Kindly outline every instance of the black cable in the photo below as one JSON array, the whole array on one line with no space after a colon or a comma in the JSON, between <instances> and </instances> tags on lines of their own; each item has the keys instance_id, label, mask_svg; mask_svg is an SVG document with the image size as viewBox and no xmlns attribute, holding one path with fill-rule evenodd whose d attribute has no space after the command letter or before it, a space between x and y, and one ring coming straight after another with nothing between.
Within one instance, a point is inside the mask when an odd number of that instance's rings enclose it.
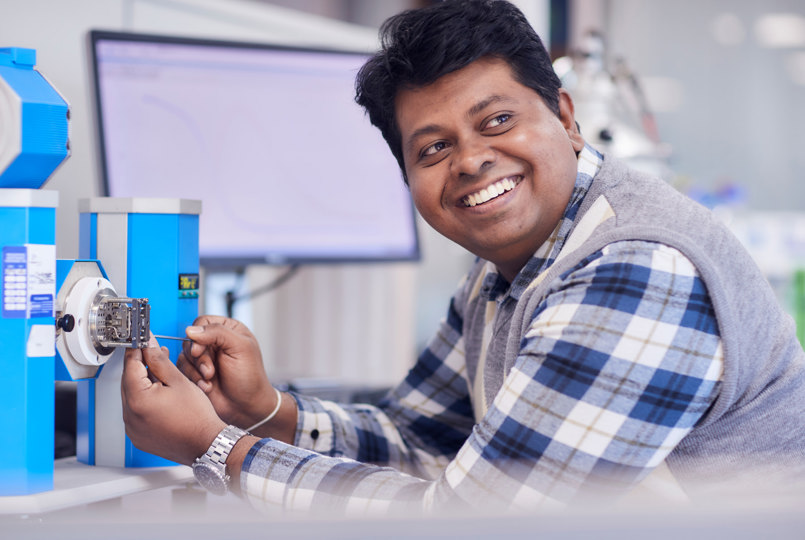
<instances>
[{"instance_id":1,"label":"black cable","mask_svg":"<svg viewBox=\"0 0 805 540\"><path fill-rule=\"evenodd\" d=\"M293 264L284 273L272 281L258 288L237 297L234 290L227 291L225 296L226 300L226 307L227 317L232 318L235 303L241 300L248 299L252 299L256 297L269 292L279 287L291 278L299 269L299 264Z\"/></svg>"},{"instance_id":2,"label":"black cable","mask_svg":"<svg viewBox=\"0 0 805 540\"><path fill-rule=\"evenodd\" d=\"M226 311L227 317L232 318L233 314L234 305L237 300L235 293L236 289L242 284L245 273L245 268L238 268L235 273L237 278L237 280L233 288L229 290L225 293L225 297Z\"/></svg>"}]
</instances>

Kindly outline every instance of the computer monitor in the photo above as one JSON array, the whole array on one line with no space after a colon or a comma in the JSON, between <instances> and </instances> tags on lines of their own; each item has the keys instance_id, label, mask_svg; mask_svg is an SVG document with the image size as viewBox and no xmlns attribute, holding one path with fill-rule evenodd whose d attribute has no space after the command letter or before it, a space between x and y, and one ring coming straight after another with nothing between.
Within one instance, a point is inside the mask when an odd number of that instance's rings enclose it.
<instances>
[{"instance_id":1,"label":"computer monitor","mask_svg":"<svg viewBox=\"0 0 805 540\"><path fill-rule=\"evenodd\" d=\"M400 261L420 258L414 208L398 167L381 136L354 101L354 77L368 56L360 53L93 30L89 35L100 161L104 195L115 197L169 197L201 200L200 255L203 266L239 267L250 263L291 264L314 262Z\"/></svg>"}]
</instances>

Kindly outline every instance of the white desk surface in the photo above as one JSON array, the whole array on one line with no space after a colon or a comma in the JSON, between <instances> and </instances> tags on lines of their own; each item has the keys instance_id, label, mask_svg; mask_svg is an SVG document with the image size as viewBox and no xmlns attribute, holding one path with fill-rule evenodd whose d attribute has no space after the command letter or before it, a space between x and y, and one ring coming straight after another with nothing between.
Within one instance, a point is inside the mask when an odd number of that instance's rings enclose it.
<instances>
[{"instance_id":1,"label":"white desk surface","mask_svg":"<svg viewBox=\"0 0 805 540\"><path fill-rule=\"evenodd\" d=\"M659 504L648 500L626 507L615 505L544 514L500 516L475 512L471 515L443 515L356 519L317 512L260 514L235 495L205 499L206 493L195 485L190 467L181 466L147 469L96 467L80 464L73 457L56 461L54 491L26 496L0 497L0 538L35 540L126 540L191 538L195 540L211 540L253 538L292 538L296 540L375 540L380 537L389 540L431 538L484 539L505 537L509 540L540 538L544 540L619 540L650 537L656 540L709 540L723 538L754 540L758 538L803 538L805 491L793 490L775 497L767 493L736 494L734 499L714 499L705 504Z\"/></svg>"},{"instance_id":2,"label":"white desk surface","mask_svg":"<svg viewBox=\"0 0 805 540\"><path fill-rule=\"evenodd\" d=\"M56 460L54 470L54 490L35 494L18 496L0 496L0 515L13 515L46 513L112 499L146 491L172 486L177 487L193 480L192 468L182 465L154 468L126 468L91 466L78 462L75 457Z\"/></svg>"}]
</instances>

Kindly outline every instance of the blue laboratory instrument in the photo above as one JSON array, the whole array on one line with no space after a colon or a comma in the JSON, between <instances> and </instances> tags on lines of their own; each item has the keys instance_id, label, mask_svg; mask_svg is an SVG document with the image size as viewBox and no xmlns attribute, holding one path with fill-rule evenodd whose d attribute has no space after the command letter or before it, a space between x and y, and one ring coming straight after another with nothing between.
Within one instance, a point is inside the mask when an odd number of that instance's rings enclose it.
<instances>
[{"instance_id":1,"label":"blue laboratory instrument","mask_svg":"<svg viewBox=\"0 0 805 540\"><path fill-rule=\"evenodd\" d=\"M154 334L182 336L186 326L191 325L198 314L199 260L198 226L201 202L197 200L140 198L93 198L79 201L80 221L79 255L83 258L101 260L108 280L116 286L113 296L120 294L117 311L123 315L122 320L139 321L138 328L149 327ZM79 461L93 465L137 467L169 466L173 463L137 449L125 435L120 391L124 346L145 346L136 331L124 332L123 341L138 341L132 345L110 343L108 359L96 377L79 380L77 388L78 409L77 452ZM175 360L181 350L181 342L160 343L169 348L171 357ZM104 338L113 340L118 329L113 329Z\"/></svg>"},{"instance_id":2,"label":"blue laboratory instrument","mask_svg":"<svg viewBox=\"0 0 805 540\"><path fill-rule=\"evenodd\" d=\"M182 335L198 314L199 261L198 250L198 220L201 202L181 199L92 199L81 201L79 260L55 260L55 217L59 193L39 189L68 155L68 105L34 68L36 55L32 49L0 49L0 249L3 277L0 281L0 386L0 446L9 450L0 464L0 497L33 495L54 489L54 381L76 381L78 399L77 422L77 457L80 462L91 465L123 467L154 467L173 463L138 450L125 435L120 395L123 349L147 346L151 331L167 335ZM180 351L180 343L166 343L174 360Z\"/></svg>"},{"instance_id":3,"label":"blue laboratory instrument","mask_svg":"<svg viewBox=\"0 0 805 540\"><path fill-rule=\"evenodd\" d=\"M3 276L0 282L0 344L0 388L0 447L7 450L0 464L0 496L30 494L51 490L53 486L54 401L55 277L55 209L58 203L58 192L38 190L69 155L68 138L68 104L34 67L37 58L34 49L4 48L0 50L0 252Z\"/></svg>"}]
</instances>

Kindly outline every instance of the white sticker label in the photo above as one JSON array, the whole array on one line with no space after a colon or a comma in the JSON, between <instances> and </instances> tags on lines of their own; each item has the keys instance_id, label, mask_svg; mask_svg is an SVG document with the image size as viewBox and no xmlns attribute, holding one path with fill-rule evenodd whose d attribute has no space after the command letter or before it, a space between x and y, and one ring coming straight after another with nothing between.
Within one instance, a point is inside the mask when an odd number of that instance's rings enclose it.
<instances>
[{"instance_id":1,"label":"white sticker label","mask_svg":"<svg viewBox=\"0 0 805 540\"><path fill-rule=\"evenodd\" d=\"M28 286L28 314L29 318L42 317L54 317L56 255L55 257L55 245L27 244Z\"/></svg>"},{"instance_id":2,"label":"white sticker label","mask_svg":"<svg viewBox=\"0 0 805 540\"><path fill-rule=\"evenodd\" d=\"M3 282L2 307L2 314L4 318L27 318L27 250L25 246L2 246L2 278Z\"/></svg>"}]
</instances>

